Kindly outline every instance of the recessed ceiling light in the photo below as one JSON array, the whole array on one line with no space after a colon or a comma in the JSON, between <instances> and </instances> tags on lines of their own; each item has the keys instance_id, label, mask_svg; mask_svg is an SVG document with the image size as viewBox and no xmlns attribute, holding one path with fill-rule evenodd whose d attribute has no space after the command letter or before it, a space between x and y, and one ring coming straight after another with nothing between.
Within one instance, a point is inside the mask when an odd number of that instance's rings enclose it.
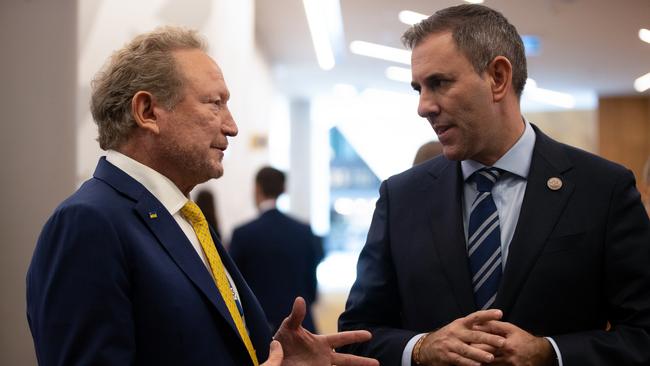
<instances>
[{"instance_id":1,"label":"recessed ceiling light","mask_svg":"<svg viewBox=\"0 0 650 366\"><path fill-rule=\"evenodd\" d=\"M641 29L640 29L638 34L640 39L645 42L648 43L650 43L650 30L643 28Z\"/></svg>"},{"instance_id":2,"label":"recessed ceiling light","mask_svg":"<svg viewBox=\"0 0 650 366\"><path fill-rule=\"evenodd\" d=\"M648 73L638 78L634 81L634 88L639 92L643 92L649 89L650 89L650 73Z\"/></svg>"},{"instance_id":3,"label":"recessed ceiling light","mask_svg":"<svg viewBox=\"0 0 650 366\"><path fill-rule=\"evenodd\" d=\"M484 0L465 0L465 2L472 4L480 4L484 2Z\"/></svg>"},{"instance_id":4,"label":"recessed ceiling light","mask_svg":"<svg viewBox=\"0 0 650 366\"><path fill-rule=\"evenodd\" d=\"M427 18L427 16L423 14L408 10L404 10L399 12L398 17L401 22L408 25L413 25Z\"/></svg>"},{"instance_id":5,"label":"recessed ceiling light","mask_svg":"<svg viewBox=\"0 0 650 366\"><path fill-rule=\"evenodd\" d=\"M354 41L350 43L350 51L355 54L360 55L377 58L381 59L410 65L411 51L406 50L363 41Z\"/></svg>"}]
</instances>

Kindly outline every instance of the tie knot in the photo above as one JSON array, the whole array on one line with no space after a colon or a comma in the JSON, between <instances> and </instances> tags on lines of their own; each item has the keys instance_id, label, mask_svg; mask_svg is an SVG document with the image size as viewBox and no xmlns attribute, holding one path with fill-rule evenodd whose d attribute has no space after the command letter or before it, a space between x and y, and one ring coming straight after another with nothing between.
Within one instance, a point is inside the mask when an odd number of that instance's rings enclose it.
<instances>
[{"instance_id":1,"label":"tie knot","mask_svg":"<svg viewBox=\"0 0 650 366\"><path fill-rule=\"evenodd\" d=\"M204 215L200 209L197 204L190 200L188 200L185 204L180 211L182 216L193 225L201 222L205 221Z\"/></svg>"},{"instance_id":2,"label":"tie knot","mask_svg":"<svg viewBox=\"0 0 650 366\"><path fill-rule=\"evenodd\" d=\"M477 185L477 190L480 192L490 192L502 173L502 170L497 168L482 168L474 173L472 176Z\"/></svg>"}]
</instances>

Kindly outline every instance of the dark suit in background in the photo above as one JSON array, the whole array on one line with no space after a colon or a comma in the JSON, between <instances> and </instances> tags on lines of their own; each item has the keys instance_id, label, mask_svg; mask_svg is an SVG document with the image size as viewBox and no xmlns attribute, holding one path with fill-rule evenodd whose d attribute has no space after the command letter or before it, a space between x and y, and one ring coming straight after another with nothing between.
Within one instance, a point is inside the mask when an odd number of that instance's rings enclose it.
<instances>
[{"instance_id":1,"label":"dark suit in background","mask_svg":"<svg viewBox=\"0 0 650 366\"><path fill-rule=\"evenodd\" d=\"M229 250L231 256L254 293L257 297L268 318L271 327L274 331L281 323L296 296L302 296L307 302L307 313L303 325L307 329L313 332L315 328L310 306L316 300L317 290L316 268L321 258L318 247L322 247L319 238L313 235L310 227L284 214L275 208L263 212L257 219L235 229Z\"/></svg>"}]
</instances>

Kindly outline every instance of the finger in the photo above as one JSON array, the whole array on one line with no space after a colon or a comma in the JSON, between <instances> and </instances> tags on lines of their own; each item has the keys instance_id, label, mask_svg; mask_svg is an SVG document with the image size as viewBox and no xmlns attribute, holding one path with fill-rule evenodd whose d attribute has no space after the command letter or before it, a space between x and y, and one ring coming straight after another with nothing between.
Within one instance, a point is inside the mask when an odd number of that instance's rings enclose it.
<instances>
[{"instance_id":1,"label":"finger","mask_svg":"<svg viewBox=\"0 0 650 366\"><path fill-rule=\"evenodd\" d=\"M464 324L469 328L476 324L484 323L489 321L500 320L503 315L502 311L498 309L491 309L489 310L485 310L477 311L468 315L462 319L463 324Z\"/></svg>"},{"instance_id":2,"label":"finger","mask_svg":"<svg viewBox=\"0 0 650 366\"><path fill-rule=\"evenodd\" d=\"M476 347L471 346L467 344L462 343L458 343L451 351L458 356L461 356L461 358L474 362L479 363L491 363L494 359L494 355L491 353Z\"/></svg>"},{"instance_id":3,"label":"finger","mask_svg":"<svg viewBox=\"0 0 650 366\"><path fill-rule=\"evenodd\" d=\"M369 340L373 337L370 332L363 330L359 330L355 331L347 331L331 334L325 336L329 345L333 348L337 348L348 344L355 343L364 342Z\"/></svg>"},{"instance_id":4,"label":"finger","mask_svg":"<svg viewBox=\"0 0 650 366\"><path fill-rule=\"evenodd\" d=\"M289 315L283 322L290 329L298 329L301 325L303 321L306 314L306 305L304 299L301 297L297 297L294 301L291 313Z\"/></svg>"},{"instance_id":5,"label":"finger","mask_svg":"<svg viewBox=\"0 0 650 366\"><path fill-rule=\"evenodd\" d=\"M270 343L269 359L262 365L265 366L280 366L283 360L283 350L280 343L275 340Z\"/></svg>"},{"instance_id":6,"label":"finger","mask_svg":"<svg viewBox=\"0 0 650 366\"><path fill-rule=\"evenodd\" d=\"M477 325L472 328L474 329L463 334L460 338L464 343L471 344L485 344L497 348L501 348L504 344L506 339L503 335L499 334L495 334L488 329L481 329L482 326Z\"/></svg>"},{"instance_id":7,"label":"finger","mask_svg":"<svg viewBox=\"0 0 650 366\"><path fill-rule=\"evenodd\" d=\"M492 354L496 356L500 348L487 344L471 343L470 346L484 351Z\"/></svg>"},{"instance_id":8,"label":"finger","mask_svg":"<svg viewBox=\"0 0 650 366\"><path fill-rule=\"evenodd\" d=\"M494 320L479 324L473 325L473 329L483 332L505 336L507 336L517 330L515 326L510 323Z\"/></svg>"},{"instance_id":9,"label":"finger","mask_svg":"<svg viewBox=\"0 0 650 366\"><path fill-rule=\"evenodd\" d=\"M379 366L379 362L377 360L369 358L358 356L341 353L334 353L332 356L332 364L339 366Z\"/></svg>"}]
</instances>

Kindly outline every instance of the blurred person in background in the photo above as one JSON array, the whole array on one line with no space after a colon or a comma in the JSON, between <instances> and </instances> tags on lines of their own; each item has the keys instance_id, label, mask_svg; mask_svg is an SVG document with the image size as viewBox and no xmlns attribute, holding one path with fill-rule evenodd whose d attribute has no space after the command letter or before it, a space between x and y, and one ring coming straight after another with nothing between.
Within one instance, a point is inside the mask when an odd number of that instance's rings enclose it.
<instances>
[{"instance_id":1,"label":"blurred person in background","mask_svg":"<svg viewBox=\"0 0 650 366\"><path fill-rule=\"evenodd\" d=\"M231 256L262 307L267 316L272 332L277 330L296 296L304 297L307 305L307 310L303 325L309 331L316 332L311 310L311 306L317 299L317 286L316 269L323 256L322 241L313 234L309 226L282 213L276 206L277 199L285 190L285 173L269 166L260 169L255 176L254 200L259 213L257 218L235 229L233 233L229 250Z\"/></svg>"},{"instance_id":2,"label":"blurred person in background","mask_svg":"<svg viewBox=\"0 0 650 366\"><path fill-rule=\"evenodd\" d=\"M215 195L209 190L205 189L198 192L196 196L196 203L203 213L208 223L213 229L219 240L223 239L220 231L220 227L218 219L217 206L215 200Z\"/></svg>"},{"instance_id":3,"label":"blurred person in background","mask_svg":"<svg viewBox=\"0 0 650 366\"><path fill-rule=\"evenodd\" d=\"M442 144L438 141L429 141L420 146L420 147L417 151L412 165L414 166L429 160L441 154L442 154Z\"/></svg>"}]
</instances>

